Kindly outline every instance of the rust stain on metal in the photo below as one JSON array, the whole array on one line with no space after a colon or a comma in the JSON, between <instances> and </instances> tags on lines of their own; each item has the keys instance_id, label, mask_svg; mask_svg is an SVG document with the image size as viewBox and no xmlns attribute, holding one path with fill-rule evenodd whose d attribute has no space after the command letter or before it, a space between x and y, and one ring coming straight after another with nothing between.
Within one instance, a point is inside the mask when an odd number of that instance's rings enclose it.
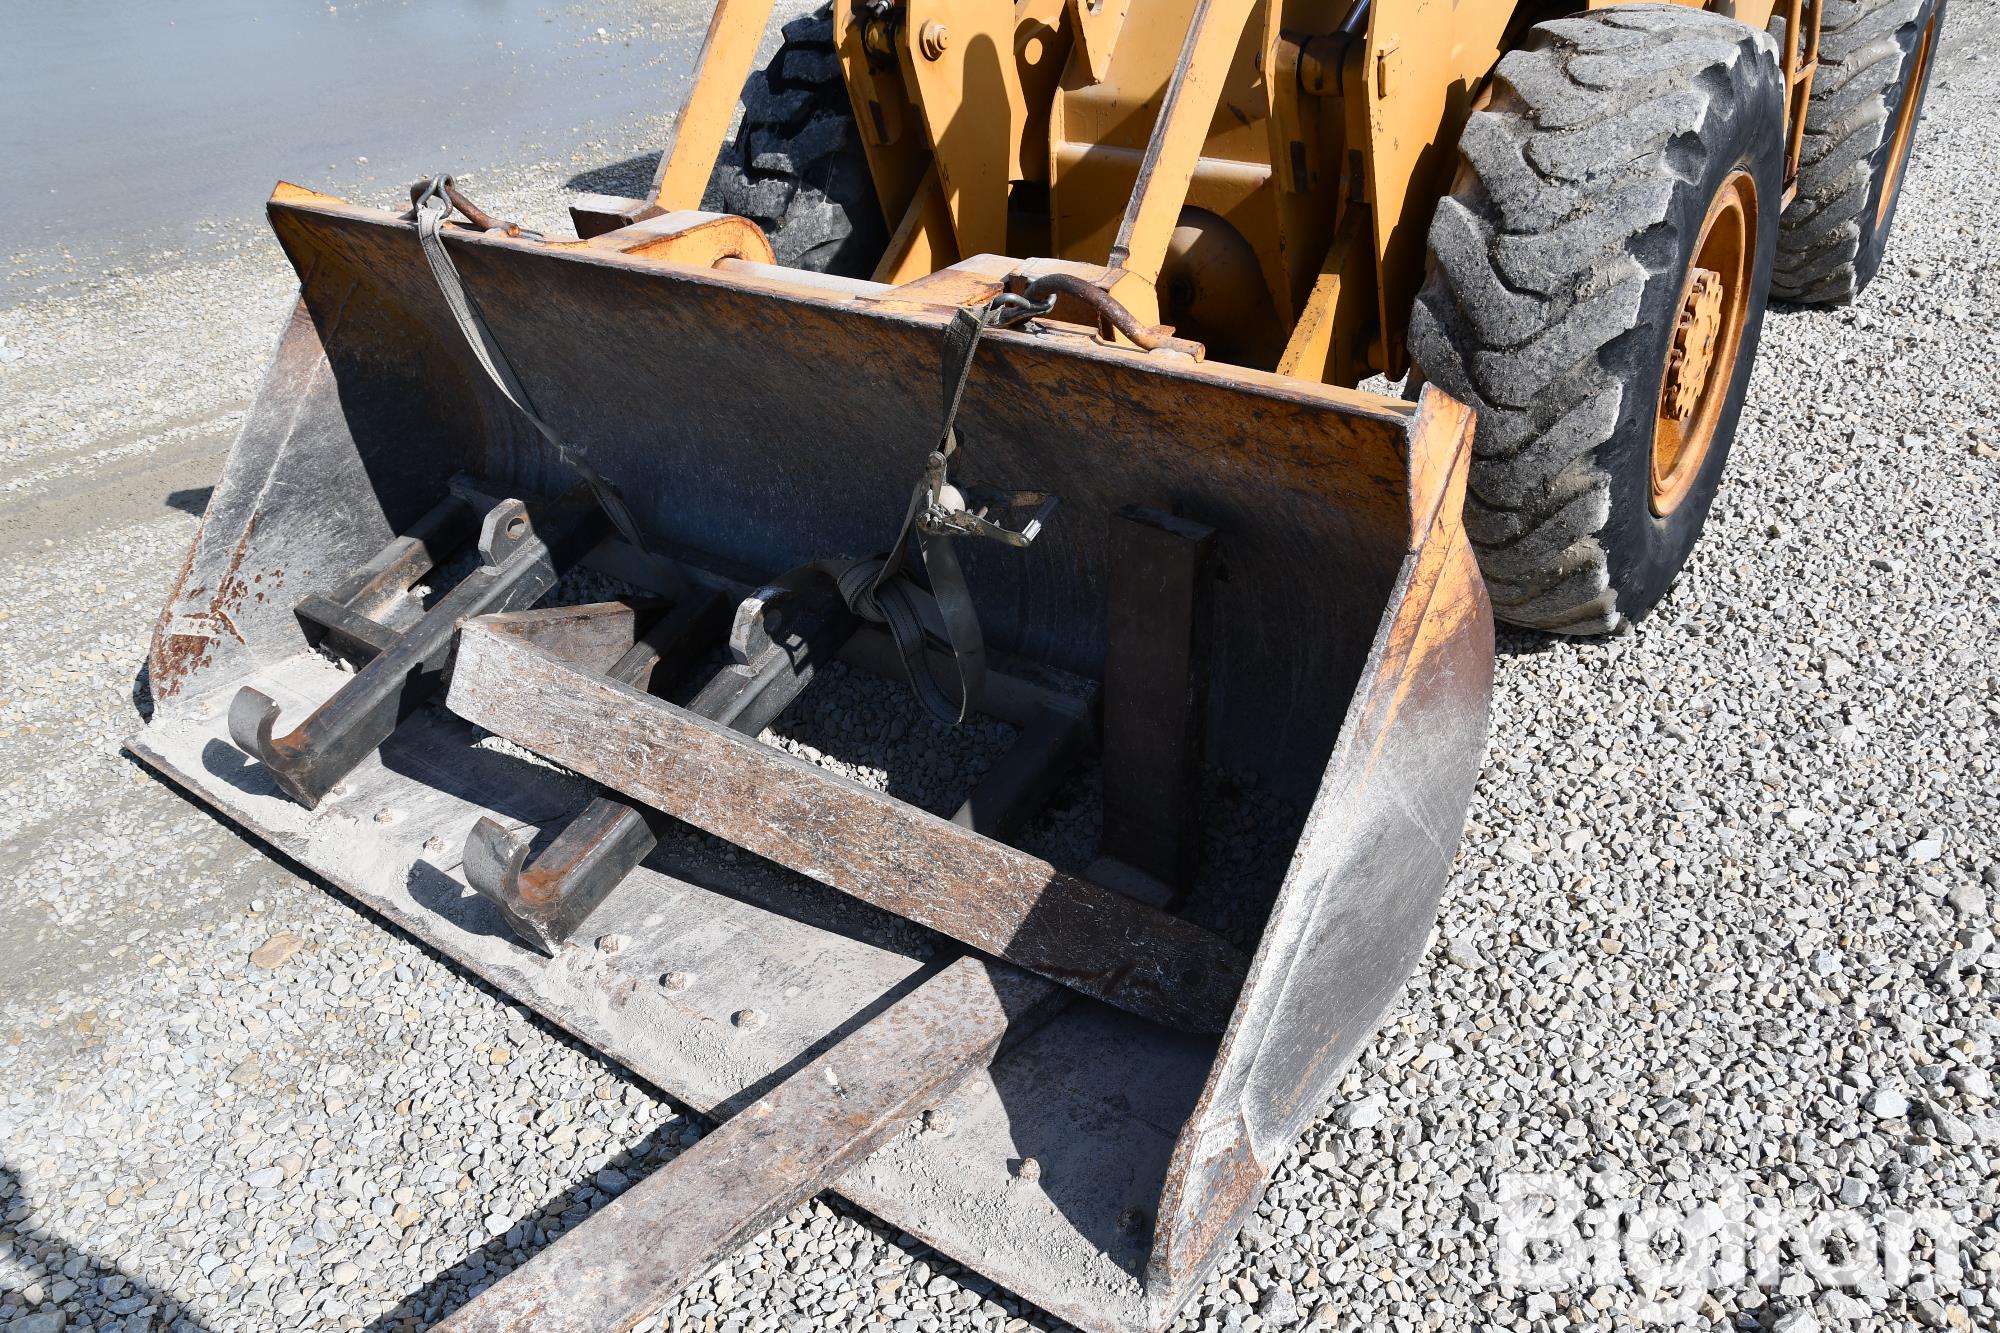
<instances>
[{"instance_id":1,"label":"rust stain on metal","mask_svg":"<svg viewBox=\"0 0 2000 1333\"><path fill-rule=\"evenodd\" d=\"M1178 1157L1166 1180L1148 1275L1149 1286L1170 1291L1182 1290L1218 1258L1221 1245L1239 1229L1243 1214L1255 1200L1268 1168L1257 1160L1244 1127L1238 1120L1235 1135L1221 1150L1188 1165Z\"/></svg>"},{"instance_id":2,"label":"rust stain on metal","mask_svg":"<svg viewBox=\"0 0 2000 1333\"><path fill-rule=\"evenodd\" d=\"M172 633L156 630L149 656L149 683L156 699L173 696L191 675L210 664L213 659L213 636L198 634Z\"/></svg>"},{"instance_id":3,"label":"rust stain on metal","mask_svg":"<svg viewBox=\"0 0 2000 1333\"><path fill-rule=\"evenodd\" d=\"M251 515L240 537L233 547L206 613L233 638L240 642L246 641L230 614L241 606L252 586L242 577L241 569L262 519L262 512Z\"/></svg>"},{"instance_id":4,"label":"rust stain on metal","mask_svg":"<svg viewBox=\"0 0 2000 1333\"><path fill-rule=\"evenodd\" d=\"M229 614L239 606L251 587L239 574L262 515L252 515L234 546L214 595L203 610L162 617L155 629L149 652L150 683L156 698L173 696L193 674L211 663L218 631L240 643L246 640ZM205 583L186 588L206 525L205 518L177 575L170 606L182 601L195 601L209 595Z\"/></svg>"}]
</instances>

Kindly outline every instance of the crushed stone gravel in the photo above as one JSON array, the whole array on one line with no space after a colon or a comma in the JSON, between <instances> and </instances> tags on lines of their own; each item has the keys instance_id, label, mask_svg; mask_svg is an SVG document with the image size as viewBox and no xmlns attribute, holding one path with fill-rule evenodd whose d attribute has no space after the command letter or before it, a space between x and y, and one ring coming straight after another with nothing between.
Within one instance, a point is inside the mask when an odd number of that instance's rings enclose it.
<instances>
[{"instance_id":1,"label":"crushed stone gravel","mask_svg":"<svg viewBox=\"0 0 2000 1333\"><path fill-rule=\"evenodd\" d=\"M1995 1107L2000 703L2000 371L1991 328L2000 293L1989 202L2000 171L2000 37L1969 3L1953 12L1890 253L1877 284L1843 311L1773 310L1728 480L1692 565L1658 614L1630 634L1582 644L1503 634L1489 754L1432 948L1380 1034L1278 1172L1256 1216L1176 1325L1185 1330L1608 1330L1664 1319L1715 1330L2000 1329L2000 1107ZM268 858L122 755L148 630L290 297L282 263L261 239L229 253L1 311L0 428L0 906L0 1329L414 1329L462 1302L705 1132L699 1120L399 934ZM1585 1188L1582 1235L1616 1234L1622 1208L1688 1213L1732 1187L1797 1214L1936 1209L1958 1226L1952 1241L1919 1245L1908 1273L1830 1276L1827 1257L1788 1243L1766 1270L1701 1287L1684 1307L1627 1270L1523 1286L1504 1271L1502 1194L1521 1172ZM834 1199L802 1206L641 1326L650 1329L1051 1329L1059 1325L980 1277ZM534 222L556 220L548 164L482 180L481 201ZM579 147L575 166L642 155L614 142ZM818 752L862 738L806 730L788 742Z\"/></svg>"}]
</instances>

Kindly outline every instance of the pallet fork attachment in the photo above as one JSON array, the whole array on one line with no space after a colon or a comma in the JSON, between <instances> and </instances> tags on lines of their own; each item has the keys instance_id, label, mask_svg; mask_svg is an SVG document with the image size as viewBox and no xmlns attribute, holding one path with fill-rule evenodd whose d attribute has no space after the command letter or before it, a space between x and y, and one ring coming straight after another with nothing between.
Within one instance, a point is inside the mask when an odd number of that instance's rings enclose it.
<instances>
[{"instance_id":1,"label":"pallet fork attachment","mask_svg":"<svg viewBox=\"0 0 2000 1333\"><path fill-rule=\"evenodd\" d=\"M295 609L302 623L343 641L366 660L354 678L288 734L275 735L280 706L254 686L243 686L230 705L230 737L302 805L314 806L441 684L459 624L471 616L535 602L554 585L559 551L574 555L579 536L592 528L591 518L573 505L537 523L528 505L516 498L487 503L481 512L455 494L419 521L418 534L400 537L329 594L308 595ZM419 610L414 624L397 633L372 620L367 611L396 597L409 602L409 585L433 563L430 544L465 514L476 515L479 566L433 606Z\"/></svg>"},{"instance_id":2,"label":"pallet fork attachment","mask_svg":"<svg viewBox=\"0 0 2000 1333\"><path fill-rule=\"evenodd\" d=\"M656 846L660 813L606 794L592 801L532 865L528 865L529 843L492 818L482 818L467 836L462 867L472 888L495 904L520 939L552 956L583 921ZM693 714L753 737L765 728L798 696L854 629L854 619L828 586L795 590L767 588L739 604L729 638L732 662L715 673L688 707ZM665 613L603 675L607 681L642 688L656 675L670 681L727 605L718 592L702 592ZM481 617L488 631L532 631L544 617L532 612L512 618ZM563 613L569 618L625 609L615 605ZM773 607L783 608L782 627Z\"/></svg>"},{"instance_id":3,"label":"pallet fork attachment","mask_svg":"<svg viewBox=\"0 0 2000 1333\"><path fill-rule=\"evenodd\" d=\"M901 287L790 274L742 219L666 213L570 242L444 225L453 266L543 420L611 485L675 578L593 515L561 533L542 513L578 479L473 362L407 220L282 186L269 213L302 292L157 630L147 669L156 711L130 748L195 797L723 1127L454 1317L453 1328L623 1328L786 1207L828 1188L1086 1330L1153 1330L1169 1320L1235 1235L1269 1172L1381 1020L1424 948L1484 743L1492 627L1460 518L1470 417L1435 391L1410 404L1204 361L1172 341L1143 351L1065 313L986 333L970 360L951 486L1034 482L1062 500L1031 547L965 542L961 572L991 655L981 710L1014 730L1013 744L933 810L875 790L765 743L830 675L903 677L891 633L786 572L880 555L936 442L939 351L958 310L995 301L1020 265L983 255ZM1200 816L1246 794L1283 844L1270 866L1230 867L1205 854ZM518 497L545 552L514 582L504 521L480 557L451 558L477 514L512 514ZM289 767L269 715L346 719L320 768ZM1090 834L1082 852L1039 850L1056 826Z\"/></svg>"}]
</instances>

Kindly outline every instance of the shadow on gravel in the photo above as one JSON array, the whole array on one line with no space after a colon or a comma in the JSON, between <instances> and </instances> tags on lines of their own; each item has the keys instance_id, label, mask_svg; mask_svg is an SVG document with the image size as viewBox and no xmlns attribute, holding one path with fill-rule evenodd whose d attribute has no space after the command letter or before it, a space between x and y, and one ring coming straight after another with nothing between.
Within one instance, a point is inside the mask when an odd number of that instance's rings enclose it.
<instances>
[{"instance_id":1,"label":"shadow on gravel","mask_svg":"<svg viewBox=\"0 0 2000 1333\"><path fill-rule=\"evenodd\" d=\"M175 490L164 496L167 507L198 518L204 517L213 489L213 485Z\"/></svg>"},{"instance_id":2,"label":"shadow on gravel","mask_svg":"<svg viewBox=\"0 0 2000 1333\"><path fill-rule=\"evenodd\" d=\"M26 1289L0 1285L0 1315L10 1333L53 1333L57 1329L94 1326L108 1330L136 1320L131 1326L167 1330L171 1333L205 1333L206 1327L157 1290L118 1271L117 1267L27 1221L28 1202L15 1172L0 1161L0 1200L4 1200L7 1233L0 1249L20 1267L41 1275L27 1286L40 1288L38 1302L30 1304Z\"/></svg>"},{"instance_id":3,"label":"shadow on gravel","mask_svg":"<svg viewBox=\"0 0 2000 1333\"><path fill-rule=\"evenodd\" d=\"M1580 644L1592 643L1605 636L1581 639L1514 627L1503 623L1496 623L1495 652L1497 657L1507 659L1534 657L1573 649Z\"/></svg>"},{"instance_id":4,"label":"shadow on gravel","mask_svg":"<svg viewBox=\"0 0 2000 1333\"><path fill-rule=\"evenodd\" d=\"M628 198L645 196L661 159L662 153L652 152L577 173L563 183L567 190L607 194Z\"/></svg>"},{"instance_id":5,"label":"shadow on gravel","mask_svg":"<svg viewBox=\"0 0 2000 1333\"><path fill-rule=\"evenodd\" d=\"M546 1202L533 1213L518 1220L508 1232L491 1239L417 1289L367 1327L374 1333L404 1333L429 1327L519 1266L508 1258L509 1249L538 1254L615 1197L679 1154L676 1138L685 1123L677 1121L661 1127L615 1155L603 1169ZM621 1069L607 1064L606 1071L627 1078ZM616 1188L608 1190L598 1185L600 1179Z\"/></svg>"},{"instance_id":6,"label":"shadow on gravel","mask_svg":"<svg viewBox=\"0 0 2000 1333\"><path fill-rule=\"evenodd\" d=\"M134 710L142 723L150 723L154 712L154 701L150 677L150 661L146 661L141 664L132 681L130 696Z\"/></svg>"}]
</instances>

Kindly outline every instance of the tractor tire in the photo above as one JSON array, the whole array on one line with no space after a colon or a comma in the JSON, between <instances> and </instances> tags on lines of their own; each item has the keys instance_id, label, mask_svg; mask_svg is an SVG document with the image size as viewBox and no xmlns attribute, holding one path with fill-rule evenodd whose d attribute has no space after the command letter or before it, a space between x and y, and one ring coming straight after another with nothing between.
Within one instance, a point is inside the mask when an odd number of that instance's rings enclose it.
<instances>
[{"instance_id":1,"label":"tractor tire","mask_svg":"<svg viewBox=\"0 0 2000 1333\"><path fill-rule=\"evenodd\" d=\"M1630 5L1544 22L1498 63L1487 102L1472 114L1460 140L1461 170L1432 220L1429 269L1412 314L1408 344L1420 374L1478 410L1464 519L1500 620L1575 636L1614 631L1644 616L1666 593L1700 534L1725 464L1750 375L1769 291L1782 186L1784 88L1771 37L1719 15L1675 5Z\"/></svg>"},{"instance_id":2,"label":"tractor tire","mask_svg":"<svg viewBox=\"0 0 2000 1333\"><path fill-rule=\"evenodd\" d=\"M867 278L886 248L888 233L853 117L834 40L831 4L783 25L783 41L767 65L751 74L744 87L739 133L721 152L704 199L704 209L737 214L755 221L765 231L781 264L810 271Z\"/></svg>"},{"instance_id":3,"label":"tractor tire","mask_svg":"<svg viewBox=\"0 0 2000 1333\"><path fill-rule=\"evenodd\" d=\"M1944 0L1826 0L1820 43L1820 61L1809 98L1796 198L1783 214L1772 290L1779 299L1805 304L1834 305L1853 299L1880 269L1928 86L1933 54L1946 7Z\"/></svg>"}]
</instances>

